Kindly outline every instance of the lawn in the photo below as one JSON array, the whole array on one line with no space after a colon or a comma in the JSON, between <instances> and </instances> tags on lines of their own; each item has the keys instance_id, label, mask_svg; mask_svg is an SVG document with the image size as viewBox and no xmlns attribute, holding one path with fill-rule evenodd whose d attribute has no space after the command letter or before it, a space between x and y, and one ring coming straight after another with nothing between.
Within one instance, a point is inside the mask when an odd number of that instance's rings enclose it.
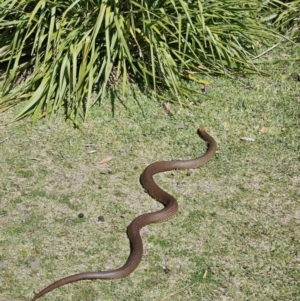
<instances>
[{"instance_id":1,"label":"lawn","mask_svg":"<svg viewBox=\"0 0 300 301\"><path fill-rule=\"evenodd\" d=\"M0 193L1 197L0 220L0 301L30 300L35 290L40 290L54 281L73 273L119 268L126 260L130 251L125 229L133 218L143 213L160 209L161 205L147 195L139 182L139 176L147 165L158 160L186 159L195 157L205 152L206 144L195 132L201 123L218 142L218 152L212 160L199 169L164 173L155 177L158 184L178 199L180 208L176 216L161 224L149 225L141 231L144 244L144 256L137 270L125 279L110 281L83 281L68 285L53 291L39 300L101 301L108 300L144 301L215 300L262 300L300 300L300 80L300 45L285 45L268 53L263 59L270 64L259 67L269 76L238 77L234 79L214 78L205 98L201 86L192 86L199 98L198 104L190 103L190 107L181 107L175 104L162 104L149 99L134 86L129 87L125 97L103 100L101 106L94 106L86 123L78 131L60 115L57 119L39 121L33 128L27 119L0 128ZM13 110L0 115L0 125L12 118Z\"/></svg>"}]
</instances>

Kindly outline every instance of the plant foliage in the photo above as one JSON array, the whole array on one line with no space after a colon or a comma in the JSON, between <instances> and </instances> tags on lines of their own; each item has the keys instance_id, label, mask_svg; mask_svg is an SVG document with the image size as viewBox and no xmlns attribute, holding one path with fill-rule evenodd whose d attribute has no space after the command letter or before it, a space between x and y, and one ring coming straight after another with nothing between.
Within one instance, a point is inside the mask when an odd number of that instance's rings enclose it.
<instances>
[{"instance_id":1,"label":"plant foliage","mask_svg":"<svg viewBox=\"0 0 300 301\"><path fill-rule=\"evenodd\" d=\"M60 0L54 1L38 0L0 0L0 73L2 85L0 89L0 113L22 102L23 104L15 119L18 120L30 115L33 122L45 116L51 116L63 107L66 117L77 123L79 119L86 120L90 106L101 101L110 85L120 85L123 95L129 80L136 82L146 91L152 91L154 95L163 98L166 90L179 102L184 103L187 98L194 98L195 93L187 88L186 81L191 80L206 84L205 76L215 74L228 74L256 70L251 60L262 43L268 43L276 34L260 23L258 13L264 6L258 1L227 0L223 1L143 0L139 1L125 0L114 1L110 0Z\"/></svg>"},{"instance_id":2,"label":"plant foliage","mask_svg":"<svg viewBox=\"0 0 300 301\"><path fill-rule=\"evenodd\" d=\"M276 27L279 32L283 34L292 39L299 40L300 36L300 0L292 1L286 0L284 1L272 1L268 7L265 12L266 13L264 19L269 22L273 22L271 24Z\"/></svg>"}]
</instances>

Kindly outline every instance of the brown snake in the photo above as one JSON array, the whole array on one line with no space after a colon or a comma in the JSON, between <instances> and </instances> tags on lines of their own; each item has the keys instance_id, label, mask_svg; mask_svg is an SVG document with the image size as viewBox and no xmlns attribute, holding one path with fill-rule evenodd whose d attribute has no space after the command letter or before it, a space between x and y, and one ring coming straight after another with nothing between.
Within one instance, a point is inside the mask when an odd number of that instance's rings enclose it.
<instances>
[{"instance_id":1,"label":"brown snake","mask_svg":"<svg viewBox=\"0 0 300 301\"><path fill-rule=\"evenodd\" d=\"M155 162L146 167L141 176L141 183L147 191L150 196L162 203L165 207L157 212L147 213L136 217L127 228L128 237L131 243L131 253L125 264L120 268L108 271L92 272L86 272L72 275L61 279L51 284L35 295L31 301L33 301L39 298L45 294L59 287L75 281L97 279L114 279L123 278L127 276L135 270L141 261L143 253L143 243L139 232L141 228L149 224L165 221L178 212L178 204L175 198L157 186L153 179L153 175L170 170L196 168L201 166L210 160L214 155L216 151L216 141L208 134L203 126L200 126L199 133L205 141L209 143L206 153L199 157L189 160L176 160Z\"/></svg>"}]
</instances>

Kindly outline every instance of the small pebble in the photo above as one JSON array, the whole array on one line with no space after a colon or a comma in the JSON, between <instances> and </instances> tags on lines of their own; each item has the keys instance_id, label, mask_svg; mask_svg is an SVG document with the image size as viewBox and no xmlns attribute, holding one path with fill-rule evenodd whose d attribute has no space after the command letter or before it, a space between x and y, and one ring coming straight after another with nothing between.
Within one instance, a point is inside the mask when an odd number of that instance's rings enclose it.
<instances>
[{"instance_id":1,"label":"small pebble","mask_svg":"<svg viewBox=\"0 0 300 301\"><path fill-rule=\"evenodd\" d=\"M179 182L177 182L177 186L178 188L182 188L183 186L183 184Z\"/></svg>"},{"instance_id":2,"label":"small pebble","mask_svg":"<svg viewBox=\"0 0 300 301\"><path fill-rule=\"evenodd\" d=\"M98 221L100 222L104 222L104 216L98 216Z\"/></svg>"}]
</instances>

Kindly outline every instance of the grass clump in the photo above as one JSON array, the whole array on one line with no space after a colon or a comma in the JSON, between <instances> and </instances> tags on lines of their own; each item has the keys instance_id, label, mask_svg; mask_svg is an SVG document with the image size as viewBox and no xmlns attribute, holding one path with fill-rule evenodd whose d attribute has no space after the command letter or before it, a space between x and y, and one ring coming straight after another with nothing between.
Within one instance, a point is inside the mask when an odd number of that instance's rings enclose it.
<instances>
[{"instance_id":1,"label":"grass clump","mask_svg":"<svg viewBox=\"0 0 300 301\"><path fill-rule=\"evenodd\" d=\"M265 20L266 20L276 27L279 32L284 35L288 38L293 39L299 42L300 34L300 1L298 0L291 1L289 0L284 1L274 1L271 6L266 12Z\"/></svg>"},{"instance_id":2,"label":"grass clump","mask_svg":"<svg viewBox=\"0 0 300 301\"><path fill-rule=\"evenodd\" d=\"M27 1L5 0L0 3L0 63L2 84L0 88L0 111L4 111L22 102L22 107L16 116L15 121L30 115L33 122L45 116L51 116L63 108L66 117L76 123L87 118L90 107L96 102L101 102L109 85L117 85L124 95L128 81L138 82L141 89L150 92L163 99L167 96L163 93L168 89L170 98L183 104L194 97L193 91L186 83L190 80L207 85L207 75L218 74L231 75L236 72L246 72L256 70L251 60L262 43L270 43L270 38L276 34L260 23L258 13L265 6L257 1L194 1L138 1L78 1Z\"/></svg>"}]
</instances>

